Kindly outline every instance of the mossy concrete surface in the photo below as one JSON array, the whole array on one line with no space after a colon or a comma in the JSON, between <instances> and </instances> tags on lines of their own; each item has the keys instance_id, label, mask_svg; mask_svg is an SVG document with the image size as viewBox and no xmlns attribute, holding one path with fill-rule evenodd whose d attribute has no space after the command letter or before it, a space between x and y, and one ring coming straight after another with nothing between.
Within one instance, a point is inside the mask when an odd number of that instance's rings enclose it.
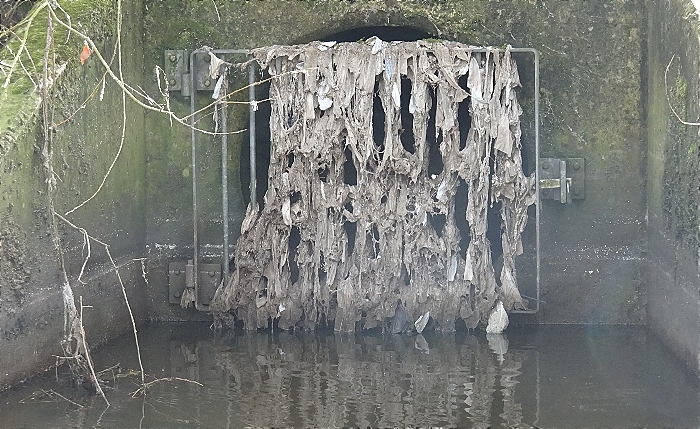
<instances>
[{"instance_id":1,"label":"mossy concrete surface","mask_svg":"<svg viewBox=\"0 0 700 429\"><path fill-rule=\"evenodd\" d=\"M545 157L582 157L586 159L586 196L568 205L546 200L542 208L542 298L546 303L537 317L524 320L556 323L645 323L645 299L643 286L645 137L642 124L642 65L646 20L644 1L417 1L290 1L282 0L252 1L146 0L144 56L148 92L158 91L150 73L158 65L162 66L164 49L193 49L202 47L247 49L266 45L304 43L354 29L366 37L363 28L378 27L418 30L431 36L476 45L531 47L541 52L541 154ZM167 304L167 261L191 257L192 229L189 129L171 126L165 117L150 113L146 116L148 221L147 244L152 271L149 290L151 317L158 319L177 319L195 314ZM217 211L206 214L199 224L202 249L221 249L219 142L205 136L201 140L201 203ZM238 165L248 163L244 158L247 134L229 137L229 153L231 244L238 234L246 197L245 178L237 182ZM534 145L531 96L523 89L523 144L531 149ZM525 294L534 295L533 259L523 258L520 281ZM247 106L231 109L229 129L247 128ZM521 80L532 82L532 57L522 56ZM182 114L189 112L189 100L173 92L171 103ZM534 252L534 238L526 232L530 253ZM221 262L213 251L211 262Z\"/></svg>"},{"instance_id":2,"label":"mossy concrete surface","mask_svg":"<svg viewBox=\"0 0 700 429\"><path fill-rule=\"evenodd\" d=\"M97 345L129 330L131 325L120 286L104 248L92 241L81 284L78 277L88 252L82 234L60 220L53 224L50 209L51 200L55 210L92 236L110 244L110 251L120 269L138 323L145 321L144 292L141 264L136 260L144 255L144 171L143 116L131 103L127 105L127 129L122 151L103 187L94 199L70 214L65 213L88 198L97 190L119 149L121 132L122 92L109 78L100 97L101 81L104 70L92 55L82 66L78 58L84 41L74 34L70 36L54 21L56 64L67 64L51 91L49 107L50 123L54 125L51 164L57 188L49 194L42 154L45 147L44 124L39 95L30 79L38 83L46 39L47 18L44 10L34 18L26 47L34 62L25 54L21 60L29 75L19 66L7 90L0 88L0 389L17 382L40 369L56 363L55 355L61 355L60 342L63 336L63 300L61 292L62 278L59 256L52 239L52 227L57 228L62 256L79 306L80 296L84 305L84 323L89 344ZM72 25L89 35L109 60L115 43L115 0L99 1L65 1L60 3L70 17ZM123 70L126 79L136 88L142 76L141 42L142 26L140 2L128 1L124 3ZM7 49L0 52L5 65L11 63L12 56ZM16 51L19 42L13 41L8 46Z\"/></svg>"},{"instance_id":3,"label":"mossy concrete surface","mask_svg":"<svg viewBox=\"0 0 700 429\"><path fill-rule=\"evenodd\" d=\"M697 333L700 326L700 228L700 84L700 23L697 10L690 0L674 0L665 2L650 2L649 16L647 129L648 133L647 193L649 242L648 263L645 277L648 284L648 325L663 337L694 371L700 375L700 338Z\"/></svg>"},{"instance_id":4,"label":"mossy concrete surface","mask_svg":"<svg viewBox=\"0 0 700 429\"><path fill-rule=\"evenodd\" d=\"M486 0L425 1L421 0L215 1L187 0L130 0L125 2L123 50L126 80L159 98L154 68L164 65L164 50L205 47L245 49L275 44L303 43L349 30L373 27L412 29L439 38L477 45L532 47L541 52L541 155L547 157L582 157L586 159L586 198L567 205L547 200L542 206L542 306L539 316L524 320L557 323L645 323L646 298L644 291L645 201L644 66L648 2L641 0L502 1ZM128 101L126 138L122 152L103 188L93 200L68 216L71 221L109 244L120 265L139 321L208 319L210 315L168 304L168 261L192 258L192 196L189 128L171 123L165 115L143 111ZM49 360L58 347L62 324L59 262L51 241L47 196L41 153L44 141L38 97L28 79L19 77L0 101L0 271L0 386L10 384ZM121 95L113 82L107 82L103 101L99 101L101 70L93 56L82 67L77 59L84 41L57 33L58 62L69 61L53 92L55 122L67 121L56 128L52 166L60 179L53 199L58 212L65 213L97 190L119 147L121 131ZM76 281L86 252L81 235L59 222L68 273L87 306L88 340L95 343L129 329L128 317L106 254L93 243L84 287ZM200 246L205 260L216 262L221 249L220 140L199 135ZM75 25L92 36L109 59L115 36L114 0L62 0ZM232 244L239 233L247 197L245 171L246 132L228 138L229 207ZM248 106L234 104L229 111L228 130L245 130L248 125ZM189 114L189 99L172 91L170 105L180 117ZM40 66L45 37L39 31L28 46ZM693 95L695 78L685 69L687 76L674 87ZM533 147L533 124L523 118L523 145ZM533 268L520 270L523 289L533 289ZM521 75L523 82L532 80L531 60L524 60ZM523 91L522 103L527 115L532 113L532 99ZM140 260L145 255L148 284L143 283ZM212 129L211 117L202 117L197 125ZM529 256L534 252L532 234L526 233ZM681 202L668 201L662 207L682 207ZM247 81L244 73L235 80L241 88ZM202 92L198 100L201 106L211 95ZM84 109L79 107L94 91L95 95ZM668 190L656 182L661 196Z\"/></svg>"}]
</instances>

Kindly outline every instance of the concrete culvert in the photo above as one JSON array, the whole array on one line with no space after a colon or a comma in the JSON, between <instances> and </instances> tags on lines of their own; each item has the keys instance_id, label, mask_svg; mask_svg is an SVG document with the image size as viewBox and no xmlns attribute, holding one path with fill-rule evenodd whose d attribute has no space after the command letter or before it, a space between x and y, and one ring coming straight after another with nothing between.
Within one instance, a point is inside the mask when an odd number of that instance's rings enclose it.
<instances>
[{"instance_id":1,"label":"concrete culvert","mask_svg":"<svg viewBox=\"0 0 700 429\"><path fill-rule=\"evenodd\" d=\"M387 328L399 306L411 323L428 311L438 330L453 330L457 318L484 325L497 301L508 310L527 307L517 288L515 257L523 252L520 236L527 222L527 207L535 202L534 175L526 176L522 168L519 116L522 112L515 96L520 79L509 50L476 48L449 41L386 42L376 37L355 43L314 42L304 45L263 47L253 51L256 61L271 75L270 158L266 191L262 203L251 201L235 251L235 273L218 289L210 308L219 321L241 320L247 329L266 328L272 319L280 329L311 328L327 322L340 331ZM492 247L502 254L502 270L495 274L492 262ZM262 278L266 278L264 303L259 298ZM467 198L466 206L455 203L457 193ZM469 120L460 119L468 106Z\"/></svg>"}]
</instances>

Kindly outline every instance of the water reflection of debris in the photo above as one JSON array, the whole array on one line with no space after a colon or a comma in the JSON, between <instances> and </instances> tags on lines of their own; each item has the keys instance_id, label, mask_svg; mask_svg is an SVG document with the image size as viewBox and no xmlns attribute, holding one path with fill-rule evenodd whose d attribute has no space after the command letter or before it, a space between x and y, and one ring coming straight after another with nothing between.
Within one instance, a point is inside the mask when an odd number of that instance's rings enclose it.
<instances>
[{"instance_id":1,"label":"water reflection of debris","mask_svg":"<svg viewBox=\"0 0 700 429\"><path fill-rule=\"evenodd\" d=\"M415 348L421 351L422 353L429 354L430 351L429 346L426 340L422 334L418 334L415 340Z\"/></svg>"},{"instance_id":2,"label":"water reflection of debris","mask_svg":"<svg viewBox=\"0 0 700 429\"><path fill-rule=\"evenodd\" d=\"M486 427L497 421L524 428L522 405L515 397L524 351L509 352L507 338L503 335L470 334L457 338L432 332L424 335L337 335L329 336L305 334L246 335L196 343L195 356L186 358L187 364L173 365L171 376L177 376L179 371L213 389L225 389L225 396L236 400L237 420L248 426L291 425L298 426L397 426L409 421L419 426L435 424L434 409L442 410L440 420L448 425ZM182 351L193 350L178 343L172 350L171 362L183 362Z\"/></svg>"},{"instance_id":3,"label":"water reflection of debris","mask_svg":"<svg viewBox=\"0 0 700 429\"><path fill-rule=\"evenodd\" d=\"M487 333L486 337L487 337L489 348L498 356L500 365L504 363L505 357L504 357L508 351L508 340L505 334L497 334Z\"/></svg>"}]
</instances>

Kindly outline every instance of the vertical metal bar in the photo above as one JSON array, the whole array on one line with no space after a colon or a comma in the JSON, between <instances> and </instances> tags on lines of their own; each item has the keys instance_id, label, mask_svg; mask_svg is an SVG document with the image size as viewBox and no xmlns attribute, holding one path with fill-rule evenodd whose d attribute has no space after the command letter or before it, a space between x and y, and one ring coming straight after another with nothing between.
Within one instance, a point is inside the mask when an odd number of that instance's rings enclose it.
<instances>
[{"instance_id":1,"label":"vertical metal bar","mask_svg":"<svg viewBox=\"0 0 700 429\"><path fill-rule=\"evenodd\" d=\"M568 194L567 179L567 165L566 160L560 160L560 202L564 204L567 203Z\"/></svg>"},{"instance_id":2,"label":"vertical metal bar","mask_svg":"<svg viewBox=\"0 0 700 429\"><path fill-rule=\"evenodd\" d=\"M540 213L541 209L540 190L540 170L539 161L540 153L539 130L539 98L540 94L539 81L539 52L533 49L534 58L535 76L534 100L535 104L535 148L536 154L535 159L536 167L535 165L536 207L536 305L535 312L539 311L540 305L540 283L541 279L540 242Z\"/></svg>"},{"instance_id":3,"label":"vertical metal bar","mask_svg":"<svg viewBox=\"0 0 700 429\"><path fill-rule=\"evenodd\" d=\"M222 171L221 175L222 187L222 206L223 228L223 262L222 260L224 286L228 284L229 272L229 225L228 202L228 186L227 169L228 165L227 142L227 105L225 101L219 104L221 112L221 148L222 152L221 157L221 163Z\"/></svg>"},{"instance_id":4,"label":"vertical metal bar","mask_svg":"<svg viewBox=\"0 0 700 429\"><path fill-rule=\"evenodd\" d=\"M195 124L196 98L197 90L195 83L196 71L194 65L194 57L196 50L190 54L190 89L191 87L190 102L191 111L190 115L191 137L191 168L192 184L193 236L193 268L194 274L193 283L196 294L198 287L198 279L199 275L198 264L199 260L198 243L198 219L197 196L197 190L198 186L197 179L197 150Z\"/></svg>"},{"instance_id":5,"label":"vertical metal bar","mask_svg":"<svg viewBox=\"0 0 700 429\"><path fill-rule=\"evenodd\" d=\"M255 116L257 108L255 104L256 99L255 90L255 69L252 62L249 66L249 91L250 111L249 124L250 168L250 200L253 205L257 200L256 167L256 125Z\"/></svg>"},{"instance_id":6,"label":"vertical metal bar","mask_svg":"<svg viewBox=\"0 0 700 429\"><path fill-rule=\"evenodd\" d=\"M511 48L511 52L532 53L534 56L534 109L535 153L535 190L536 194L535 207L536 260L536 297L535 301L536 305L534 309L524 310L512 310L511 313L534 314L538 312L540 308L540 297L541 291L540 287L541 275L541 262L540 251L541 247L540 240L540 214L541 210L540 197L540 162L539 121L539 109L540 97L539 76L540 72L539 63L539 52L533 48Z\"/></svg>"}]
</instances>

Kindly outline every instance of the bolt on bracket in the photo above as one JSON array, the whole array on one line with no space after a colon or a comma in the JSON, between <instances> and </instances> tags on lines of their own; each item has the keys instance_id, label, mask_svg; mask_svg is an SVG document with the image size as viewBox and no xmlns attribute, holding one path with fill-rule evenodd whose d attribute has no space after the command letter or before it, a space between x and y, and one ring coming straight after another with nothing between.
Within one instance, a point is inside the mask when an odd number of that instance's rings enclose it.
<instances>
[{"instance_id":1,"label":"bolt on bracket","mask_svg":"<svg viewBox=\"0 0 700 429\"><path fill-rule=\"evenodd\" d=\"M180 304L183 294L187 288L195 288L195 309L202 311L207 311L217 289L221 281L221 264L198 264L199 275L196 288L194 282L194 267L191 259L190 261L178 261L170 262L168 267L169 287L169 302L172 304Z\"/></svg>"},{"instance_id":2,"label":"bolt on bracket","mask_svg":"<svg viewBox=\"0 0 700 429\"><path fill-rule=\"evenodd\" d=\"M190 58L190 51L184 50L164 50L164 70L168 84L169 91L181 91L183 96L189 97L191 93ZM209 52L201 51L203 52L194 52L192 60L195 72L194 81L194 86L197 91L213 91L216 85L216 81L210 77L210 68L211 56Z\"/></svg>"},{"instance_id":3,"label":"bolt on bracket","mask_svg":"<svg viewBox=\"0 0 700 429\"><path fill-rule=\"evenodd\" d=\"M190 88L189 61L189 51L185 50L165 50L164 55L164 68L165 76L168 82L168 91L181 91L183 96L189 96L191 92Z\"/></svg>"},{"instance_id":4,"label":"bolt on bracket","mask_svg":"<svg viewBox=\"0 0 700 429\"><path fill-rule=\"evenodd\" d=\"M539 167L540 165L540 198L557 200L563 203L571 203L573 199L585 199L585 158L567 158L563 159L555 158L540 158Z\"/></svg>"}]
</instances>

